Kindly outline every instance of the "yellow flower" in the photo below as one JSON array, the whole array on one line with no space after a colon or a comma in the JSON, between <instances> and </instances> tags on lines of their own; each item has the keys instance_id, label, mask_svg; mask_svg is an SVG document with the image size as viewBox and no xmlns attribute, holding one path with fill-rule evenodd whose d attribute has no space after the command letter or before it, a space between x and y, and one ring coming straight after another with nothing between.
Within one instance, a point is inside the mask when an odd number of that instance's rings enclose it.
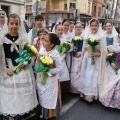
<instances>
[{"instance_id":1,"label":"yellow flower","mask_svg":"<svg viewBox=\"0 0 120 120\"><path fill-rule=\"evenodd\" d=\"M38 51L37 50L34 46L30 46L31 51L36 55L38 55Z\"/></svg>"},{"instance_id":2,"label":"yellow flower","mask_svg":"<svg viewBox=\"0 0 120 120\"><path fill-rule=\"evenodd\" d=\"M72 39L76 41L82 40L82 37L80 36L76 36Z\"/></svg>"},{"instance_id":3,"label":"yellow flower","mask_svg":"<svg viewBox=\"0 0 120 120\"><path fill-rule=\"evenodd\" d=\"M51 57L47 56L42 56L41 55L40 60L43 64L49 65L53 64L53 59Z\"/></svg>"},{"instance_id":4,"label":"yellow flower","mask_svg":"<svg viewBox=\"0 0 120 120\"><path fill-rule=\"evenodd\" d=\"M95 38L91 38L90 41L93 42L95 41Z\"/></svg>"}]
</instances>

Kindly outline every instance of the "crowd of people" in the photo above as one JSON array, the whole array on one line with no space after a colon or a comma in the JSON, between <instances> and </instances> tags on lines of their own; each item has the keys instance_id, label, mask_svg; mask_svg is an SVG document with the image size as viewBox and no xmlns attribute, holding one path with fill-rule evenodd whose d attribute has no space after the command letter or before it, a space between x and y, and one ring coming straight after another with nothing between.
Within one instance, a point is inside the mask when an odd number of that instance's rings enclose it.
<instances>
[{"instance_id":1,"label":"crowd of people","mask_svg":"<svg viewBox=\"0 0 120 120\"><path fill-rule=\"evenodd\" d=\"M70 92L76 94L80 96L81 101L86 101L87 104L92 104L95 100L99 100L104 106L113 108L120 109L120 74L119 70L120 64L120 33L117 32L113 24L109 22L105 23L104 30L102 28L98 19L96 18L91 19L85 29L83 27L81 22L74 23L69 21L70 20L65 20L61 23L56 24L53 28L52 32L50 32L45 28L43 27L44 19L43 15L37 15L35 18L35 26L27 33L25 27L25 23L22 22L19 16L15 13L10 14L7 19L6 13L0 8L0 116L1 114L0 120L19 120L19 116L23 116L24 114L28 113L33 110L39 105L41 110L40 119L47 119L59 116L59 113L62 109L62 105L61 98L62 100L61 92ZM37 57L33 57L26 67L23 62L20 65L21 70L17 75L11 70L17 65L16 60L22 54L26 44L31 44L37 49L38 53ZM48 72L43 71L42 74L46 76L46 81L45 85L41 84L42 76L39 72L36 75L35 72L40 64L40 56L49 56L54 60L53 64ZM72 47L68 52L61 56L58 49L62 46L63 42L71 43ZM89 39L93 39L91 41L99 40L99 44L94 46L94 51L92 50L93 46L87 43ZM78 46L73 43L73 39L76 35L82 38L82 39ZM112 56L112 53L115 54L115 61L107 61L106 57L108 54ZM74 50L76 50L76 54L72 54ZM118 67L117 72L115 69ZM48 75L51 74L52 76Z\"/></svg>"}]
</instances>

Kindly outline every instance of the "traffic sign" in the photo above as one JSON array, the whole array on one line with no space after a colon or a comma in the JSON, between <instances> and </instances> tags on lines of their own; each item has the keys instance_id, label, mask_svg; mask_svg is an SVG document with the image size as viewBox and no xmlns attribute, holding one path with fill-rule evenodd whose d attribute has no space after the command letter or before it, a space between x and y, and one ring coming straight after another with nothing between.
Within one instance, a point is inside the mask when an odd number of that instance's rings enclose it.
<instances>
[{"instance_id":1,"label":"traffic sign","mask_svg":"<svg viewBox=\"0 0 120 120\"><path fill-rule=\"evenodd\" d=\"M37 11L42 9L42 6L40 2L38 1L36 1L33 5L33 10L36 11L37 9Z\"/></svg>"}]
</instances>

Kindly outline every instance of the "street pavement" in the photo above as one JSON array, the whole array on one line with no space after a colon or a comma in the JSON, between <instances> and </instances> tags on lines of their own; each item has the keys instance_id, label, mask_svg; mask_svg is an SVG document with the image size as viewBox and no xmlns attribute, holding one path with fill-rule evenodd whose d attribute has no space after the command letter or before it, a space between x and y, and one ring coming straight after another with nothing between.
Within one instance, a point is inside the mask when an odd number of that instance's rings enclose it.
<instances>
[{"instance_id":1,"label":"street pavement","mask_svg":"<svg viewBox=\"0 0 120 120\"><path fill-rule=\"evenodd\" d=\"M59 118L50 119L53 120L120 120L120 110L111 108L104 107L99 101L94 101L93 104L89 105L85 102L82 102L79 97L79 95L69 94L63 94L62 96L63 100L62 98L63 104L63 109L61 113L60 114Z\"/></svg>"}]
</instances>

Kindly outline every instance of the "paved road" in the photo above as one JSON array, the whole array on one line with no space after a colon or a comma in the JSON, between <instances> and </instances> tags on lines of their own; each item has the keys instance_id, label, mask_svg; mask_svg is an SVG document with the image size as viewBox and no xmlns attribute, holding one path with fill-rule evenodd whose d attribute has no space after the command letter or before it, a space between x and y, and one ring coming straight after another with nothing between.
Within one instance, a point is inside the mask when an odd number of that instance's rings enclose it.
<instances>
[{"instance_id":1,"label":"paved road","mask_svg":"<svg viewBox=\"0 0 120 120\"><path fill-rule=\"evenodd\" d=\"M64 95L63 98L64 105L63 106L64 109L60 117L56 119L51 119L54 120L120 120L120 110L117 109L107 108L102 105L101 104L99 101L93 101L95 102L91 105L86 104L86 102L81 102L79 98L80 97L76 95L72 95L68 94L70 95ZM65 106L67 107L64 107Z\"/></svg>"}]
</instances>

